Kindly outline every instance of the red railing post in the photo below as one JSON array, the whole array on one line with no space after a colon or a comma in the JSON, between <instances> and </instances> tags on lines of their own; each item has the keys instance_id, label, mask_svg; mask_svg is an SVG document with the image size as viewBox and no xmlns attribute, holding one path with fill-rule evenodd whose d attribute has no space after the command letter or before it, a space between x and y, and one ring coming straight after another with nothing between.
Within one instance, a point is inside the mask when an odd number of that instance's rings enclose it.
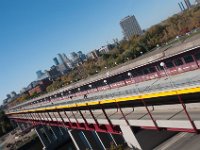
<instances>
[{"instance_id":1,"label":"red railing post","mask_svg":"<svg viewBox=\"0 0 200 150\"><path fill-rule=\"evenodd\" d=\"M159 127L158 127L156 122L154 118L153 117L153 116L150 111L147 105L146 104L146 103L143 98L141 100L147 111L149 116L150 116L151 119L156 129L159 130Z\"/></svg>"},{"instance_id":2,"label":"red railing post","mask_svg":"<svg viewBox=\"0 0 200 150\"><path fill-rule=\"evenodd\" d=\"M85 126L86 130L89 130L89 128L90 130L89 125L86 119L82 113L81 110L78 110L85 123Z\"/></svg>"},{"instance_id":3,"label":"red railing post","mask_svg":"<svg viewBox=\"0 0 200 150\"><path fill-rule=\"evenodd\" d=\"M59 122L55 114L53 113L55 112L52 112L55 119L57 123Z\"/></svg>"},{"instance_id":4,"label":"red railing post","mask_svg":"<svg viewBox=\"0 0 200 150\"><path fill-rule=\"evenodd\" d=\"M73 128L72 122L71 121L66 112L64 110L64 113L67 118L69 122L70 127Z\"/></svg>"},{"instance_id":5,"label":"red railing post","mask_svg":"<svg viewBox=\"0 0 200 150\"><path fill-rule=\"evenodd\" d=\"M117 109L119 109L122 115L128 126L130 126L130 125L127 119L122 110L120 106L117 102L115 102L117 106Z\"/></svg>"},{"instance_id":6,"label":"red railing post","mask_svg":"<svg viewBox=\"0 0 200 150\"><path fill-rule=\"evenodd\" d=\"M52 123L53 121L53 120L50 114L49 113L48 111L47 113L51 121Z\"/></svg>"},{"instance_id":7,"label":"red railing post","mask_svg":"<svg viewBox=\"0 0 200 150\"><path fill-rule=\"evenodd\" d=\"M61 115L59 111L58 114L62 121L63 125L63 127L69 127L67 126L66 126L65 122L62 116Z\"/></svg>"},{"instance_id":8,"label":"red railing post","mask_svg":"<svg viewBox=\"0 0 200 150\"><path fill-rule=\"evenodd\" d=\"M183 101L180 95L177 95L180 103L181 103L182 106L187 117L189 121L192 126L195 133L198 133L198 131L196 127L189 114Z\"/></svg>"},{"instance_id":9,"label":"red railing post","mask_svg":"<svg viewBox=\"0 0 200 150\"><path fill-rule=\"evenodd\" d=\"M70 110L73 116L76 121L76 123L78 127L79 129L80 127L80 125L77 118L76 117L73 111L74 110Z\"/></svg>"},{"instance_id":10,"label":"red railing post","mask_svg":"<svg viewBox=\"0 0 200 150\"><path fill-rule=\"evenodd\" d=\"M95 122L95 123L100 130L100 126L92 111L87 102L86 104L88 109L92 117Z\"/></svg>"},{"instance_id":11,"label":"red railing post","mask_svg":"<svg viewBox=\"0 0 200 150\"><path fill-rule=\"evenodd\" d=\"M43 124L43 120L40 115L41 114L37 113L39 120L40 124Z\"/></svg>"},{"instance_id":12,"label":"red railing post","mask_svg":"<svg viewBox=\"0 0 200 150\"><path fill-rule=\"evenodd\" d=\"M101 106L102 111L108 122L113 131L114 131L114 127L106 112L102 105L101 105L99 101L100 108Z\"/></svg>"},{"instance_id":13,"label":"red railing post","mask_svg":"<svg viewBox=\"0 0 200 150\"><path fill-rule=\"evenodd\" d=\"M35 120L31 113L29 114L32 119L33 123L34 126L35 124Z\"/></svg>"}]
</instances>

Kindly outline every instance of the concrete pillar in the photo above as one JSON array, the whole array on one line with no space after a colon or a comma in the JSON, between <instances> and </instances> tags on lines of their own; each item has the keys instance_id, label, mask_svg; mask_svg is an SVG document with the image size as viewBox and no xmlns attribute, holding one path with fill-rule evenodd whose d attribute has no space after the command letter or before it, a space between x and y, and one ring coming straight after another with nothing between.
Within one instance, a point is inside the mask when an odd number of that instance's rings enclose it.
<instances>
[{"instance_id":1,"label":"concrete pillar","mask_svg":"<svg viewBox=\"0 0 200 150\"><path fill-rule=\"evenodd\" d=\"M96 133L98 137L105 149L109 149L111 146L111 144L114 144L114 146L123 145L124 143L124 142L123 138L120 139L120 143L119 144L117 140L116 142L116 140L112 134L108 133L100 132L96 132ZM121 136L120 134L119 136Z\"/></svg>"},{"instance_id":2,"label":"concrete pillar","mask_svg":"<svg viewBox=\"0 0 200 150\"><path fill-rule=\"evenodd\" d=\"M45 136L45 133L41 126L37 126L35 129L36 133L38 136L43 146L43 149L46 150L48 146L49 144L50 146L50 141L47 136L46 134Z\"/></svg>"},{"instance_id":3,"label":"concrete pillar","mask_svg":"<svg viewBox=\"0 0 200 150\"><path fill-rule=\"evenodd\" d=\"M41 127L36 127L36 132L40 140L44 147L43 149L47 150L51 150L55 149L63 144L68 141L70 137L69 136L68 132L66 132L63 128L57 127L43 126L39 126Z\"/></svg>"},{"instance_id":4,"label":"concrete pillar","mask_svg":"<svg viewBox=\"0 0 200 150\"><path fill-rule=\"evenodd\" d=\"M125 125L121 125L120 127L122 132L122 134L126 142L130 148L133 148L142 149L137 139L130 126Z\"/></svg>"},{"instance_id":5,"label":"concrete pillar","mask_svg":"<svg viewBox=\"0 0 200 150\"><path fill-rule=\"evenodd\" d=\"M79 146L76 140L75 139L75 138L71 132L73 131L68 129L68 133L76 149L76 150L80 150Z\"/></svg>"},{"instance_id":6,"label":"concrete pillar","mask_svg":"<svg viewBox=\"0 0 200 150\"><path fill-rule=\"evenodd\" d=\"M68 131L71 138L77 150L93 149L94 150L98 149L99 150L106 150L107 145L105 144L106 142L101 140L102 136L101 138L98 133L94 131L87 131L83 130L85 131L77 130L70 130Z\"/></svg>"}]
</instances>

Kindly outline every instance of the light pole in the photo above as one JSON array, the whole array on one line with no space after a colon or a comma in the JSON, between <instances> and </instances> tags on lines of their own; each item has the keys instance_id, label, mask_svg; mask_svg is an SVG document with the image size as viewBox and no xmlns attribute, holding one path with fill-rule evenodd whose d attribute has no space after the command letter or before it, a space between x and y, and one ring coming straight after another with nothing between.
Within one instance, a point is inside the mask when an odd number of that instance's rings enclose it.
<instances>
[{"instance_id":1,"label":"light pole","mask_svg":"<svg viewBox=\"0 0 200 150\"><path fill-rule=\"evenodd\" d=\"M167 72L166 67L165 69L165 64L166 63L162 62L161 61L160 66L163 67L165 74L169 79L170 81L170 85L171 83L172 88L175 88L175 86L172 81L171 78L171 77Z\"/></svg>"},{"instance_id":2,"label":"light pole","mask_svg":"<svg viewBox=\"0 0 200 150\"><path fill-rule=\"evenodd\" d=\"M134 83L136 91L135 89L136 92L137 90L139 95L140 93L140 91L136 84L136 82L137 81L133 80L133 76L131 72L128 72L127 74L130 78L132 82L133 83Z\"/></svg>"},{"instance_id":3,"label":"light pole","mask_svg":"<svg viewBox=\"0 0 200 150\"><path fill-rule=\"evenodd\" d=\"M111 89L111 88L107 81L108 80L103 80L103 82L107 85L108 85L109 89Z\"/></svg>"}]
</instances>

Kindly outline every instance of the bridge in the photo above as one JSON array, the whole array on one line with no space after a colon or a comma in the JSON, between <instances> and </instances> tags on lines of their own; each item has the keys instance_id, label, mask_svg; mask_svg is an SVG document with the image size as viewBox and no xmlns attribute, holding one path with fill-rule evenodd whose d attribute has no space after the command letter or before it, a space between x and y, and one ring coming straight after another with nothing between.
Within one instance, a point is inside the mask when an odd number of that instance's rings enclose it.
<instances>
[{"instance_id":1,"label":"bridge","mask_svg":"<svg viewBox=\"0 0 200 150\"><path fill-rule=\"evenodd\" d=\"M138 66L132 70L126 70L116 74L116 70L114 75L110 72L103 78L96 79L87 83L78 83L32 100L31 100L10 108L7 112L8 117L19 125L22 130L29 128L34 128L41 140L45 149L53 149L60 144L70 138L73 142L77 149L105 149L110 147L110 144L126 146L127 144L130 148L141 149L152 149L160 142L164 140L168 137L167 131L199 133L200 127L200 105L199 101L200 87L200 80L199 76L200 72L198 55L199 51L198 41L189 42L181 45L185 50L172 55L165 56L149 63L139 67L139 70L149 68L149 73L145 73L145 69L142 75L134 75L138 70ZM153 138L154 135L156 140L149 142L143 139ZM169 60L173 60L174 66L170 67ZM180 60L184 62L176 65L175 61ZM158 62L161 68L157 71L156 64ZM188 60L190 55L193 60ZM166 52L170 53L170 47ZM155 72L152 66L156 67ZM161 54L157 53L156 57ZM172 47L171 51L175 51Z\"/></svg>"}]
</instances>

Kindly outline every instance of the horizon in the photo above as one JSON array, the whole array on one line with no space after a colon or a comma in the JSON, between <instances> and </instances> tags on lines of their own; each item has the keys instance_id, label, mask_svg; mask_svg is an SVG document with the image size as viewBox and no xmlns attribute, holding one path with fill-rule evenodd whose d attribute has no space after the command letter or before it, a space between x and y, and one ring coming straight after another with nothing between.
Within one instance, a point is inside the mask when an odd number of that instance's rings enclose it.
<instances>
[{"instance_id":1,"label":"horizon","mask_svg":"<svg viewBox=\"0 0 200 150\"><path fill-rule=\"evenodd\" d=\"M17 2L4 0L0 2L0 13L2 20L2 22L0 30L2 34L1 38L0 38L2 57L0 64L1 68L3 68L1 73L0 86L1 93L0 98L0 105L2 102L11 91L15 91L18 93L24 87L28 86L28 84L36 79L36 71L48 69L53 65L53 58L57 56L58 53L65 53L68 57L71 52L76 52L81 51L85 54L108 43L112 43L113 39L118 38L120 41L122 38L122 33L119 23L125 16L134 15L141 26L142 30L146 29L158 23L179 12L178 0L171 0L167 2L152 0L151 2L139 1L135 7L133 0L127 0L126 3L121 0L116 1L114 0L93 2L89 0L82 2L80 0L77 6L75 2L70 1L66 2L62 0L56 2L52 0L40 2L41 1L28 2L21 0ZM161 9L159 4L163 4L160 6L165 6L159 14L157 12ZM194 0L190 2L194 5ZM78 9L78 14L76 14L76 9ZM150 11L148 14L146 10Z\"/></svg>"}]
</instances>

